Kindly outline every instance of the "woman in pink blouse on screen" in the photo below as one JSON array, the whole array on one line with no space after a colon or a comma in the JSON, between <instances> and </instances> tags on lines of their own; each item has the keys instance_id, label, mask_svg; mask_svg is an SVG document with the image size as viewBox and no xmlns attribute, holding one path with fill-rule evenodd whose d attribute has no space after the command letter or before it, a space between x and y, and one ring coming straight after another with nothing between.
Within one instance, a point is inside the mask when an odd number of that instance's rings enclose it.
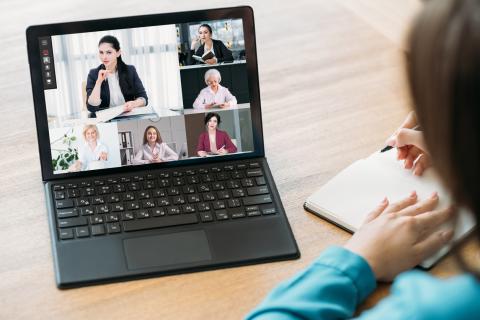
<instances>
[{"instance_id":1,"label":"woman in pink blouse on screen","mask_svg":"<svg viewBox=\"0 0 480 320\"><path fill-rule=\"evenodd\" d=\"M227 132L217 129L218 125L221 123L220 116L216 113L208 113L205 118L206 131L201 133L198 140L197 148L197 152L198 156L203 157L207 156L208 154L225 155L223 154L233 153L237 152L237 147L234 145Z\"/></svg>"},{"instance_id":2,"label":"woman in pink blouse on screen","mask_svg":"<svg viewBox=\"0 0 480 320\"><path fill-rule=\"evenodd\" d=\"M205 74L204 78L207 85L207 87L201 90L198 96L193 104L193 108L198 109L223 108L232 107L237 105L237 101L236 99L227 88L220 85L221 80L221 76L220 72L216 69L209 69Z\"/></svg>"},{"instance_id":3,"label":"woman in pink blouse on screen","mask_svg":"<svg viewBox=\"0 0 480 320\"><path fill-rule=\"evenodd\" d=\"M168 161L178 160L178 154L173 151L164 141L163 143L159 130L154 126L148 126L145 130L144 135L143 142L142 146L135 156L133 163L136 164L141 164L156 163Z\"/></svg>"}]
</instances>

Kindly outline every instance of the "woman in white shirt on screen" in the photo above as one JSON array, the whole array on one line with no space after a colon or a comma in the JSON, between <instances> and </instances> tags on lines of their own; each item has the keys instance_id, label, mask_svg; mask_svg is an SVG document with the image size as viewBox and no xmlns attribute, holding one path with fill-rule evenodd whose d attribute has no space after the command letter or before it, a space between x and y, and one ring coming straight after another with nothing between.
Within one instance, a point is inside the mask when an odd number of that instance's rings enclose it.
<instances>
[{"instance_id":1,"label":"woman in white shirt on screen","mask_svg":"<svg viewBox=\"0 0 480 320\"><path fill-rule=\"evenodd\" d=\"M99 141L100 135L98 129L96 125L86 125L83 130L83 135L85 143L79 150L79 159L70 167L70 171L90 170L97 169L101 169L106 167L106 162L108 159L108 147Z\"/></svg>"},{"instance_id":2,"label":"woman in white shirt on screen","mask_svg":"<svg viewBox=\"0 0 480 320\"><path fill-rule=\"evenodd\" d=\"M148 126L145 130L143 141L143 144L139 151L137 152L133 161L134 164L141 164L156 163L168 161L178 160L178 154L171 149L164 141L163 143L159 130L154 126Z\"/></svg>"},{"instance_id":3,"label":"woman in white shirt on screen","mask_svg":"<svg viewBox=\"0 0 480 320\"><path fill-rule=\"evenodd\" d=\"M209 69L205 74L204 78L207 85L207 87L201 90L198 96L193 104L193 108L198 109L210 109L216 107L222 108L233 107L237 105L237 101L235 97L227 88L220 85L221 80L221 76L220 72L216 69Z\"/></svg>"}]
</instances>

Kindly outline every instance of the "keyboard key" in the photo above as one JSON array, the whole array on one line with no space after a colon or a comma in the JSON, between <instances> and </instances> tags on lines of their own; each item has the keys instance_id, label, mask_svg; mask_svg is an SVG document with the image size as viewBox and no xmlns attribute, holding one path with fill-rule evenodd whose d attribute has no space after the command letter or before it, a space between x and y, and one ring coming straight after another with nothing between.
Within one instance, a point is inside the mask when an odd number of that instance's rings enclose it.
<instances>
[{"instance_id":1,"label":"keyboard key","mask_svg":"<svg viewBox=\"0 0 480 320\"><path fill-rule=\"evenodd\" d=\"M123 221L132 220L134 219L134 214L131 212L125 212L121 214L121 218Z\"/></svg>"},{"instance_id":2,"label":"keyboard key","mask_svg":"<svg viewBox=\"0 0 480 320\"><path fill-rule=\"evenodd\" d=\"M219 211L215 211L216 220L225 220L229 219L229 218L228 214L226 210L217 210Z\"/></svg>"},{"instance_id":3,"label":"keyboard key","mask_svg":"<svg viewBox=\"0 0 480 320\"><path fill-rule=\"evenodd\" d=\"M269 190L267 186L262 186L258 187L253 187L247 188L247 194L251 196L253 195L268 194L269 192Z\"/></svg>"},{"instance_id":4,"label":"keyboard key","mask_svg":"<svg viewBox=\"0 0 480 320\"><path fill-rule=\"evenodd\" d=\"M65 186L63 185L54 185L53 188L54 191L60 191L65 189Z\"/></svg>"},{"instance_id":5,"label":"keyboard key","mask_svg":"<svg viewBox=\"0 0 480 320\"><path fill-rule=\"evenodd\" d=\"M90 236L90 232L88 226L83 226L85 227L79 227L75 228L76 237L79 238L88 237Z\"/></svg>"},{"instance_id":6,"label":"keyboard key","mask_svg":"<svg viewBox=\"0 0 480 320\"><path fill-rule=\"evenodd\" d=\"M261 186L266 184L265 178L263 177L259 177L255 178L255 180L258 186Z\"/></svg>"},{"instance_id":7,"label":"keyboard key","mask_svg":"<svg viewBox=\"0 0 480 320\"><path fill-rule=\"evenodd\" d=\"M147 191L141 191L139 192L138 193L138 199L149 199L150 197L150 193Z\"/></svg>"},{"instance_id":8,"label":"keyboard key","mask_svg":"<svg viewBox=\"0 0 480 320\"><path fill-rule=\"evenodd\" d=\"M252 168L260 168L260 164L257 162L253 162L249 164L249 167Z\"/></svg>"},{"instance_id":9,"label":"keyboard key","mask_svg":"<svg viewBox=\"0 0 480 320\"><path fill-rule=\"evenodd\" d=\"M244 197L245 195L245 191L242 189L236 189L232 190L232 196L235 198Z\"/></svg>"},{"instance_id":10,"label":"keyboard key","mask_svg":"<svg viewBox=\"0 0 480 320\"><path fill-rule=\"evenodd\" d=\"M198 188L199 192L209 192L210 190L210 188L208 184L204 183L200 184L199 183Z\"/></svg>"},{"instance_id":11,"label":"keyboard key","mask_svg":"<svg viewBox=\"0 0 480 320\"><path fill-rule=\"evenodd\" d=\"M216 199L215 195L211 192L207 192L202 195L203 196L203 200L206 201L212 201L216 200Z\"/></svg>"},{"instance_id":12,"label":"keyboard key","mask_svg":"<svg viewBox=\"0 0 480 320\"><path fill-rule=\"evenodd\" d=\"M117 203L112 205L112 212L119 212L124 211L124 207L123 204L119 203Z\"/></svg>"},{"instance_id":13,"label":"keyboard key","mask_svg":"<svg viewBox=\"0 0 480 320\"><path fill-rule=\"evenodd\" d=\"M120 223L116 222L112 223L108 223L107 226L107 230L109 234L117 233L121 232L121 230Z\"/></svg>"},{"instance_id":14,"label":"keyboard key","mask_svg":"<svg viewBox=\"0 0 480 320\"><path fill-rule=\"evenodd\" d=\"M94 212L93 208L89 207L82 207L84 208L79 208L80 212L80 213L82 216L87 215L93 215L94 213Z\"/></svg>"},{"instance_id":15,"label":"keyboard key","mask_svg":"<svg viewBox=\"0 0 480 320\"><path fill-rule=\"evenodd\" d=\"M96 215L98 216L93 216L89 217L90 223L91 224L99 224L104 223L104 219L105 220L103 215Z\"/></svg>"},{"instance_id":16,"label":"keyboard key","mask_svg":"<svg viewBox=\"0 0 480 320\"><path fill-rule=\"evenodd\" d=\"M122 184L117 184L113 185L113 191L114 193L118 193L125 192L125 186Z\"/></svg>"},{"instance_id":17,"label":"keyboard key","mask_svg":"<svg viewBox=\"0 0 480 320\"><path fill-rule=\"evenodd\" d=\"M104 235L105 233L105 228L103 224L99 224L97 225L92 225L91 228L91 233L93 236Z\"/></svg>"},{"instance_id":18,"label":"keyboard key","mask_svg":"<svg viewBox=\"0 0 480 320\"><path fill-rule=\"evenodd\" d=\"M92 187L88 187L82 190L82 196L91 196L95 195L95 189Z\"/></svg>"},{"instance_id":19,"label":"keyboard key","mask_svg":"<svg viewBox=\"0 0 480 320\"><path fill-rule=\"evenodd\" d=\"M150 209L150 211L154 217L164 216L168 213L167 212L165 208L157 208L153 209Z\"/></svg>"},{"instance_id":20,"label":"keyboard key","mask_svg":"<svg viewBox=\"0 0 480 320\"><path fill-rule=\"evenodd\" d=\"M254 180L250 178L246 178L242 180L241 183L243 187L253 187L254 185Z\"/></svg>"},{"instance_id":21,"label":"keyboard key","mask_svg":"<svg viewBox=\"0 0 480 320\"><path fill-rule=\"evenodd\" d=\"M65 193L62 191L58 191L54 192L54 199L57 200L61 200L65 199Z\"/></svg>"},{"instance_id":22,"label":"keyboard key","mask_svg":"<svg viewBox=\"0 0 480 320\"><path fill-rule=\"evenodd\" d=\"M254 210L256 211L247 211L247 215L248 217L259 216L261 215L261 212L258 210Z\"/></svg>"},{"instance_id":23,"label":"keyboard key","mask_svg":"<svg viewBox=\"0 0 480 320\"><path fill-rule=\"evenodd\" d=\"M155 201L153 200L144 200L142 203L142 208L151 208L155 207Z\"/></svg>"},{"instance_id":24,"label":"keyboard key","mask_svg":"<svg viewBox=\"0 0 480 320\"><path fill-rule=\"evenodd\" d=\"M172 196L172 201L174 205L176 205L185 204L186 202L184 196L174 196L173 198Z\"/></svg>"},{"instance_id":25,"label":"keyboard key","mask_svg":"<svg viewBox=\"0 0 480 320\"><path fill-rule=\"evenodd\" d=\"M250 169L252 170L247 170L246 172L246 176L249 177L253 177L262 176L263 174L261 169Z\"/></svg>"},{"instance_id":26,"label":"keyboard key","mask_svg":"<svg viewBox=\"0 0 480 320\"><path fill-rule=\"evenodd\" d=\"M57 210L57 217L61 219L64 218L75 217L79 215L77 209L71 208L69 209L67 209Z\"/></svg>"},{"instance_id":27,"label":"keyboard key","mask_svg":"<svg viewBox=\"0 0 480 320\"><path fill-rule=\"evenodd\" d=\"M231 215L232 219L234 219L246 217L246 216L245 212L235 212L237 213L232 213Z\"/></svg>"},{"instance_id":28,"label":"keyboard key","mask_svg":"<svg viewBox=\"0 0 480 320\"><path fill-rule=\"evenodd\" d=\"M275 214L276 212L276 211L275 207L268 207L270 208L266 208L262 209L262 214L265 215Z\"/></svg>"},{"instance_id":29,"label":"keyboard key","mask_svg":"<svg viewBox=\"0 0 480 320\"><path fill-rule=\"evenodd\" d=\"M103 197L101 196L96 196L92 198L92 204L104 204L105 202Z\"/></svg>"},{"instance_id":30,"label":"keyboard key","mask_svg":"<svg viewBox=\"0 0 480 320\"><path fill-rule=\"evenodd\" d=\"M74 237L73 233L73 229L63 229L59 230L59 236L61 240L73 239Z\"/></svg>"},{"instance_id":31,"label":"keyboard key","mask_svg":"<svg viewBox=\"0 0 480 320\"><path fill-rule=\"evenodd\" d=\"M228 205L230 208L239 207L241 206L241 203L239 199L231 199L227 201Z\"/></svg>"},{"instance_id":32,"label":"keyboard key","mask_svg":"<svg viewBox=\"0 0 480 320\"><path fill-rule=\"evenodd\" d=\"M187 204L182 207L184 213L194 213L195 211L195 206L191 204Z\"/></svg>"},{"instance_id":33,"label":"keyboard key","mask_svg":"<svg viewBox=\"0 0 480 320\"><path fill-rule=\"evenodd\" d=\"M119 220L119 218L117 214L108 214L105 216L106 222L118 222Z\"/></svg>"},{"instance_id":34,"label":"keyboard key","mask_svg":"<svg viewBox=\"0 0 480 320\"><path fill-rule=\"evenodd\" d=\"M200 196L195 194L196 195L188 195L187 199L189 203L194 203L202 201L200 200Z\"/></svg>"},{"instance_id":35,"label":"keyboard key","mask_svg":"<svg viewBox=\"0 0 480 320\"><path fill-rule=\"evenodd\" d=\"M192 186L186 186L184 187L183 188L183 193L188 194L195 193L195 188Z\"/></svg>"},{"instance_id":36,"label":"keyboard key","mask_svg":"<svg viewBox=\"0 0 480 320\"><path fill-rule=\"evenodd\" d=\"M218 191L217 194L218 199L222 200L225 199L229 199L230 197L229 191L227 190L225 191Z\"/></svg>"},{"instance_id":37,"label":"keyboard key","mask_svg":"<svg viewBox=\"0 0 480 320\"><path fill-rule=\"evenodd\" d=\"M167 194L171 196L178 195L180 194L180 189L176 187L172 187L172 188L167 189Z\"/></svg>"},{"instance_id":38,"label":"keyboard key","mask_svg":"<svg viewBox=\"0 0 480 320\"><path fill-rule=\"evenodd\" d=\"M137 219L141 219L148 218L150 217L150 213L146 210L139 210L135 212L135 217L136 215Z\"/></svg>"},{"instance_id":39,"label":"keyboard key","mask_svg":"<svg viewBox=\"0 0 480 320\"><path fill-rule=\"evenodd\" d=\"M140 209L140 204L137 202L131 201L133 202L127 202L125 205L126 209L129 210L133 210Z\"/></svg>"},{"instance_id":40,"label":"keyboard key","mask_svg":"<svg viewBox=\"0 0 480 320\"><path fill-rule=\"evenodd\" d=\"M226 208L225 203L224 201L218 200L213 202L213 206L215 210L224 209Z\"/></svg>"},{"instance_id":41,"label":"keyboard key","mask_svg":"<svg viewBox=\"0 0 480 320\"><path fill-rule=\"evenodd\" d=\"M108 213L109 211L109 206L107 205L99 205L101 206L96 206L96 212L99 214Z\"/></svg>"},{"instance_id":42,"label":"keyboard key","mask_svg":"<svg viewBox=\"0 0 480 320\"><path fill-rule=\"evenodd\" d=\"M250 197L242 198L243 204L246 206L260 204L271 203L272 201L271 196L269 195L260 195L258 196L254 196Z\"/></svg>"},{"instance_id":43,"label":"keyboard key","mask_svg":"<svg viewBox=\"0 0 480 320\"><path fill-rule=\"evenodd\" d=\"M177 206L171 206L173 207L168 207L167 210L167 214L170 215L177 215L181 213L181 211L179 207Z\"/></svg>"},{"instance_id":44,"label":"keyboard key","mask_svg":"<svg viewBox=\"0 0 480 320\"><path fill-rule=\"evenodd\" d=\"M216 182L212 184L212 189L215 191L223 190L225 189L225 185L221 182Z\"/></svg>"},{"instance_id":45,"label":"keyboard key","mask_svg":"<svg viewBox=\"0 0 480 320\"><path fill-rule=\"evenodd\" d=\"M240 188L241 186L240 182L237 180L229 180L231 181L227 181L226 184L227 188L232 189Z\"/></svg>"},{"instance_id":46,"label":"keyboard key","mask_svg":"<svg viewBox=\"0 0 480 320\"><path fill-rule=\"evenodd\" d=\"M121 196L119 195L113 194L111 195L110 195L106 197L107 201L107 202L111 203L115 203L120 201L121 200ZM133 200L132 198L131 200Z\"/></svg>"},{"instance_id":47,"label":"keyboard key","mask_svg":"<svg viewBox=\"0 0 480 320\"><path fill-rule=\"evenodd\" d=\"M87 198L77 198L79 199L75 199L75 203L77 207L88 206L90 205L90 200Z\"/></svg>"},{"instance_id":48,"label":"keyboard key","mask_svg":"<svg viewBox=\"0 0 480 320\"><path fill-rule=\"evenodd\" d=\"M200 212L209 211L211 210L210 204L208 203L201 203L197 205L198 209Z\"/></svg>"},{"instance_id":49,"label":"keyboard key","mask_svg":"<svg viewBox=\"0 0 480 320\"><path fill-rule=\"evenodd\" d=\"M245 211L258 211L259 209L259 207L255 205L256 206L247 206L245 207Z\"/></svg>"},{"instance_id":50,"label":"keyboard key","mask_svg":"<svg viewBox=\"0 0 480 320\"><path fill-rule=\"evenodd\" d=\"M243 170L247 168L247 165L245 164L238 164L237 167L238 170Z\"/></svg>"},{"instance_id":51,"label":"keyboard key","mask_svg":"<svg viewBox=\"0 0 480 320\"><path fill-rule=\"evenodd\" d=\"M69 199L65 199L67 200L57 200L56 203L56 207L57 209L72 208L73 206L73 200Z\"/></svg>"},{"instance_id":52,"label":"keyboard key","mask_svg":"<svg viewBox=\"0 0 480 320\"><path fill-rule=\"evenodd\" d=\"M67 228L85 225L89 224L86 218L87 217L77 217L75 218L67 218L59 220L58 221L58 226L61 228Z\"/></svg>"},{"instance_id":53,"label":"keyboard key","mask_svg":"<svg viewBox=\"0 0 480 320\"><path fill-rule=\"evenodd\" d=\"M165 189L158 189L153 191L153 197L165 197L167 194Z\"/></svg>"},{"instance_id":54,"label":"keyboard key","mask_svg":"<svg viewBox=\"0 0 480 320\"><path fill-rule=\"evenodd\" d=\"M178 215L161 217L148 219L144 219L128 221L123 222L123 227L126 232L134 231L167 227L178 225L184 225L198 223L198 218L196 214L186 214L182 215Z\"/></svg>"},{"instance_id":55,"label":"keyboard key","mask_svg":"<svg viewBox=\"0 0 480 320\"><path fill-rule=\"evenodd\" d=\"M202 222L209 222L213 221L213 216L211 212L202 212L201 214L200 212L200 217Z\"/></svg>"},{"instance_id":56,"label":"keyboard key","mask_svg":"<svg viewBox=\"0 0 480 320\"><path fill-rule=\"evenodd\" d=\"M239 171L235 171L231 173L231 177L234 179L242 179L244 176L243 172Z\"/></svg>"},{"instance_id":57,"label":"keyboard key","mask_svg":"<svg viewBox=\"0 0 480 320\"><path fill-rule=\"evenodd\" d=\"M124 194L123 198L126 202L127 201L135 200L135 196L133 192L128 192Z\"/></svg>"},{"instance_id":58,"label":"keyboard key","mask_svg":"<svg viewBox=\"0 0 480 320\"><path fill-rule=\"evenodd\" d=\"M158 206L166 206L170 205L170 201L169 201L168 197L164 197L162 198L161 198L157 200Z\"/></svg>"}]
</instances>

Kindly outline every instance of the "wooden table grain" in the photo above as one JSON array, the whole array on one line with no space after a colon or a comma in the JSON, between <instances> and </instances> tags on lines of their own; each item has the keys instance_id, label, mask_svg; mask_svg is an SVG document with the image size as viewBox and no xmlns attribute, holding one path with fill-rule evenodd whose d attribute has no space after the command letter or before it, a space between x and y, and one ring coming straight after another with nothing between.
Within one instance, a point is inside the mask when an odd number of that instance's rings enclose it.
<instances>
[{"instance_id":1,"label":"wooden table grain","mask_svg":"<svg viewBox=\"0 0 480 320\"><path fill-rule=\"evenodd\" d=\"M275 285L305 267L329 245L342 245L350 235L336 227L304 211L302 206L304 199L350 163L375 151L407 114L410 103L403 74L404 36L411 18L421 5L417 0L338 0L256 1L210 0L199 2L166 0L162 1L86 1L75 0L62 2L49 0L39 2L4 0L0 3L2 49L0 53L0 90L3 103L0 121L0 213L0 319L76 319L95 318L118 319L239 319L260 302ZM40 170L24 30L28 25L54 22L221 7L250 4L255 12L258 55L266 154L302 255L298 260L139 280L60 291L55 287L51 247ZM458 269L452 257L447 257L430 272L445 277L457 273ZM362 307L367 309L388 293L388 285L381 285ZM471 241L462 250L471 261L478 261L477 248Z\"/></svg>"}]
</instances>

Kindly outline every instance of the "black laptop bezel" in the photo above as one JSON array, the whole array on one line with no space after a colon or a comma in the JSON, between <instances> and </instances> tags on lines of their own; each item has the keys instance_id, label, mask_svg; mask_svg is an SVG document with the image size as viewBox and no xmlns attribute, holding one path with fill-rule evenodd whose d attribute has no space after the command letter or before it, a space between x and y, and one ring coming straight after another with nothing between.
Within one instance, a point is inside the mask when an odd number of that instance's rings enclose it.
<instances>
[{"instance_id":1,"label":"black laptop bezel","mask_svg":"<svg viewBox=\"0 0 480 320\"><path fill-rule=\"evenodd\" d=\"M167 168L178 167L195 164L222 162L232 160L264 157L264 150L260 95L253 9L248 6L235 7L145 15L51 24L31 26L26 29L26 36L35 114L42 176L43 181L48 181L79 177L95 177L103 175ZM39 47L39 38L49 36L87 32L120 29L176 24L202 21L239 18L243 20L246 57L246 63L249 89L254 148L253 152L234 154L217 157L186 159L178 161L136 166L129 166L80 172L57 174L53 173L49 134Z\"/></svg>"}]
</instances>

